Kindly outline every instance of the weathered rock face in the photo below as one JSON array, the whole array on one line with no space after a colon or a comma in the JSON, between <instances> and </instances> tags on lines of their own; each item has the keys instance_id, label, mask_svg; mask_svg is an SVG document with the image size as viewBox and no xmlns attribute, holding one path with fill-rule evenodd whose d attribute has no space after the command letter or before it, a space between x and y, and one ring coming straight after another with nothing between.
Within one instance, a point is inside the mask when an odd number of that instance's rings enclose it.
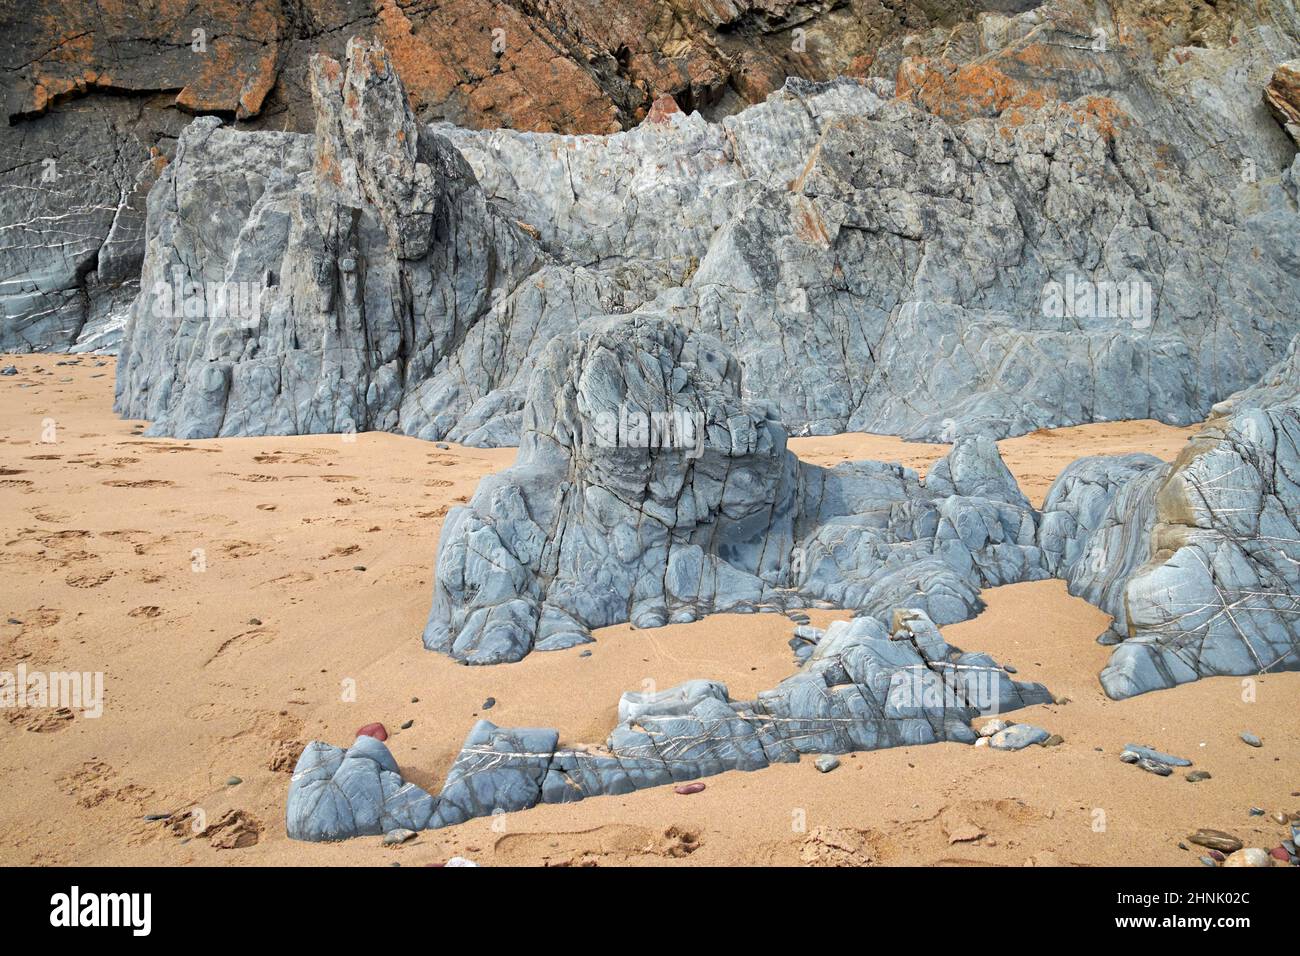
<instances>
[{"instance_id":1,"label":"weathered rock face","mask_svg":"<svg viewBox=\"0 0 1300 956\"><path fill-rule=\"evenodd\" d=\"M418 115L468 126L568 132L609 132L635 125L658 97L676 97L683 107L723 114L760 100L790 75L824 78L862 68L886 38L969 14L982 5L970 0L878 4L875 0L700 3L624 0L613 15L606 4L582 0L506 4L485 0L450 0L433 5L397 0L203 0L155 0L146 11L128 3L49 0L37 14L16 3L0 12L0 64L6 76L0 151L7 159L0 176L0 350L114 348L143 258L142 202L189 114L215 115L239 128L308 132L316 125L307 60L317 51L338 57L354 34L386 43Z\"/></svg>"},{"instance_id":2,"label":"weathered rock face","mask_svg":"<svg viewBox=\"0 0 1300 956\"><path fill-rule=\"evenodd\" d=\"M620 720L603 747L558 747L559 732L542 728L501 728L485 720L473 726L438 798L400 780L390 754L379 741L362 737L347 751L317 742L309 744L295 771L288 802L288 833L295 839L330 840L382 832L397 826L413 829L454 825L474 817L527 809L538 804L572 802L599 795L615 795L734 770L757 770L776 762L793 762L804 754L831 754L949 740L970 743L976 739L969 722L981 713L1003 712L1052 699L1043 685L1014 682L988 655L962 652L944 642L933 622L921 611L899 614L892 633L873 617L831 624L808 662L793 676L750 701L732 701L722 683L698 680L653 695L625 694L619 705Z\"/></svg>"},{"instance_id":3,"label":"weathered rock face","mask_svg":"<svg viewBox=\"0 0 1300 956\"><path fill-rule=\"evenodd\" d=\"M1103 642L1117 645L1100 681L1110 697L1123 698L1207 676L1251 674L1300 668L1300 533L1295 520L1300 511L1300 408L1292 402L1260 407L1246 403L1230 418L1218 418L1191 442L1172 466L1144 456L1084 459L1068 467L1050 491L1039 534L1050 567L1069 582L1071 593L1084 597L1116 617Z\"/></svg>"},{"instance_id":4,"label":"weathered rock face","mask_svg":"<svg viewBox=\"0 0 1300 956\"><path fill-rule=\"evenodd\" d=\"M283 288L272 293L260 325L234 337L204 315L178 329L135 310L119 393L119 409L155 419L155 432L196 436L374 427L486 445L517 442L528 375L549 340L609 311L660 315L719 340L741 364L741 399L766 402L791 431L817 434L856 429L938 440L964 433L1000 437L1037 428L1137 416L1188 424L1278 360L1297 329L1291 304L1300 281L1300 237L1291 164L1295 150L1260 98L1275 58L1294 41L1276 25L1251 27L1232 48L1174 60L1152 81L1149 43L1140 32L1101 50L1073 41L1090 36L1092 7L1063 1L1016 17L987 16L971 42L966 64L922 54L941 35L921 34L917 52L899 60L899 84L880 78L817 85L793 81L765 102L716 123L665 108L634 130L610 136L562 136L419 126L408 109L374 119L356 168L373 170L364 190L345 189L345 202L368 211L371 238L361 245L267 243L257 216L269 214L269 201L229 202L213 224L188 193L208 189L217 165L280 153L281 170L248 169L248 182L274 181L278 219L294 219L339 189L321 163L301 176L305 154L350 156L361 144L337 131L345 91L314 80L319 120L314 138L198 129L167 173L150 238L147 286L194 245L185 278L217 283L232 261L252 275L352 275L365 306L348 309L348 292L311 300ZM418 219L436 205L448 218L427 250L410 245L393 209ZM320 385L314 367L356 354L338 385ZM288 324L330 327L330 337L285 335ZM409 184L415 162L444 172ZM999 94L990 100L970 92L987 80ZM224 240L215 247L194 237L216 231Z\"/></svg>"},{"instance_id":5,"label":"weathered rock face","mask_svg":"<svg viewBox=\"0 0 1300 956\"><path fill-rule=\"evenodd\" d=\"M553 650L590 640L590 629L630 620L638 628L688 621L719 611L780 610L816 602L845 607L889 621L896 606L920 608L941 624L965 619L981 606L977 592L984 586L1044 577L1034 514L987 438L963 438L923 483L912 470L871 461L829 469L803 464L786 447L786 432L765 406L742 399L738 364L713 336L688 332L665 318L637 315L601 321L554 340L543 353L531 380L519 457L514 467L485 479L468 505L449 513L440 542L433 604L424 645L478 665L517 660L532 649Z\"/></svg>"},{"instance_id":6,"label":"weathered rock face","mask_svg":"<svg viewBox=\"0 0 1300 956\"><path fill-rule=\"evenodd\" d=\"M1187 447L1155 492L1155 523L1150 532L1150 557L1127 580L1124 592L1129 634L1114 652L1100 679L1109 696L1120 698L1209 676L1250 674L1300 668L1300 434L1300 407L1280 404L1269 409L1247 409L1210 426Z\"/></svg>"}]
</instances>

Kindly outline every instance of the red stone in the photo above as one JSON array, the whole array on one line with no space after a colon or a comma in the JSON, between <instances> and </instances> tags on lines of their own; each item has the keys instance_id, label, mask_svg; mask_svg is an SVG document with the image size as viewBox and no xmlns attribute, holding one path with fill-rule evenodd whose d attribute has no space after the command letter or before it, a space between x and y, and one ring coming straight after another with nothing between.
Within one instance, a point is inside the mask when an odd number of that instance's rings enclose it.
<instances>
[{"instance_id":1,"label":"red stone","mask_svg":"<svg viewBox=\"0 0 1300 956\"><path fill-rule=\"evenodd\" d=\"M696 782L675 787L676 794L688 795L701 792L707 788L704 783Z\"/></svg>"},{"instance_id":2,"label":"red stone","mask_svg":"<svg viewBox=\"0 0 1300 956\"><path fill-rule=\"evenodd\" d=\"M662 95L655 100L646 118L647 122L658 124L667 123L672 115L683 112L673 97L668 95Z\"/></svg>"},{"instance_id":3,"label":"red stone","mask_svg":"<svg viewBox=\"0 0 1300 956\"><path fill-rule=\"evenodd\" d=\"M1279 845L1270 850L1270 855L1274 858L1284 862L1289 862L1290 856L1288 852L1284 847Z\"/></svg>"},{"instance_id":4,"label":"red stone","mask_svg":"<svg viewBox=\"0 0 1300 956\"><path fill-rule=\"evenodd\" d=\"M363 726L356 731L356 736L370 736L382 742L388 740L388 734L383 724L378 722L374 722Z\"/></svg>"}]
</instances>

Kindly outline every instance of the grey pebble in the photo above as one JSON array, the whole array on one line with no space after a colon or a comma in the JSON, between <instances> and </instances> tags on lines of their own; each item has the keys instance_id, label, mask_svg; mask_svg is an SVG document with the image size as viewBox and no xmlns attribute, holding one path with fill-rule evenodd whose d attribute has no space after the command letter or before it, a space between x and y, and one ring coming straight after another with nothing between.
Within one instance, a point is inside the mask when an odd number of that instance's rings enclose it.
<instances>
[{"instance_id":1,"label":"grey pebble","mask_svg":"<svg viewBox=\"0 0 1300 956\"><path fill-rule=\"evenodd\" d=\"M242 783L242 778L233 775L228 777L226 781L226 786L236 786Z\"/></svg>"},{"instance_id":2,"label":"grey pebble","mask_svg":"<svg viewBox=\"0 0 1300 956\"><path fill-rule=\"evenodd\" d=\"M1257 748L1262 747L1262 740L1256 735L1250 732L1242 732L1240 735L1241 740L1250 746Z\"/></svg>"},{"instance_id":3,"label":"grey pebble","mask_svg":"<svg viewBox=\"0 0 1300 956\"><path fill-rule=\"evenodd\" d=\"M493 697L489 697L482 703L482 709L486 710L490 709L496 705L496 699Z\"/></svg>"},{"instance_id":4,"label":"grey pebble","mask_svg":"<svg viewBox=\"0 0 1300 956\"><path fill-rule=\"evenodd\" d=\"M821 755L815 761L815 765L818 771L822 773L828 773L840 766L840 760L836 757L832 755Z\"/></svg>"},{"instance_id":5,"label":"grey pebble","mask_svg":"<svg viewBox=\"0 0 1300 956\"><path fill-rule=\"evenodd\" d=\"M414 719L409 719L400 725L400 729L404 730L412 727L414 723Z\"/></svg>"}]
</instances>

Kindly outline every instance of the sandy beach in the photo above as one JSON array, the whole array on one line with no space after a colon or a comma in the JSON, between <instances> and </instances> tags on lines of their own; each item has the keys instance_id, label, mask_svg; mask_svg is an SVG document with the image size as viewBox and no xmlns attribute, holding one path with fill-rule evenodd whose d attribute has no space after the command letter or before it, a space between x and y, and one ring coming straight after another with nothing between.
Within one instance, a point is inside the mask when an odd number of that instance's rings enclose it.
<instances>
[{"instance_id":1,"label":"sandy beach","mask_svg":"<svg viewBox=\"0 0 1300 956\"><path fill-rule=\"evenodd\" d=\"M1249 809L1300 811L1296 710L1300 673L1213 679L1114 703L1096 682L1109 652L1094 641L1109 619L1054 580L991 589L982 616L944 630L950 642L1015 665L1019 679L1042 681L1064 702L1014 713L1065 738L1060 746L1005 753L951 743L849 755L833 773L820 774L810 761L708 778L703 792L683 797L666 788L477 820L390 848L370 836L331 846L290 841L285 835L284 806L293 762L309 739L349 744L358 726L382 721L406 778L436 792L470 726L482 716L504 726L554 725L567 743L601 742L613 726L620 692L701 677L723 680L736 698L770 687L792 672L789 619L776 615L718 615L697 623L639 632L625 625L600 630L587 658L576 648L493 667L465 667L421 647L439 531L448 509L468 499L481 477L511 464L515 449L448 448L387 434L181 441L143 437L144 423L119 420L111 412L114 359L48 354L4 357L20 374L0 378L1 670L72 670L105 674L104 715L17 708L0 709L0 864L422 865L461 855L485 865L966 864L1197 865L1197 852L1177 845L1198 826L1228 830L1252 846L1276 846L1284 828ZM1142 420L1043 431L999 443L1007 463L1035 505L1068 462L1085 455L1146 451L1171 460L1194 430ZM898 461L922 471L948 448L854 434L790 442L801 458L824 465L863 457ZM1148 774L1117 759L1130 741L1188 757L1213 777L1200 783ZM1264 739L1258 750L1238 739L1247 729ZM819 627L848 612L813 612Z\"/></svg>"}]
</instances>

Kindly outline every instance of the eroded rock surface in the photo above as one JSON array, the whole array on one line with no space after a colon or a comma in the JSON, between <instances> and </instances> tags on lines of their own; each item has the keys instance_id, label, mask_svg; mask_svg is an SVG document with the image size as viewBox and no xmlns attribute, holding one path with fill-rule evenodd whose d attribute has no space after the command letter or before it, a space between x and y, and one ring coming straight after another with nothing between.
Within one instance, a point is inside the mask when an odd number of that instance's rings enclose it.
<instances>
[{"instance_id":1,"label":"eroded rock surface","mask_svg":"<svg viewBox=\"0 0 1300 956\"><path fill-rule=\"evenodd\" d=\"M1300 408L1285 402L1264 408L1247 405L1231 417L1214 419L1171 466L1143 456L1083 459L1066 469L1049 494L1040 534L1049 565L1069 582L1071 593L1084 597L1116 618L1103 643L1117 644L1100 680L1109 696L1123 698L1208 676L1257 674L1300 667L1300 537L1296 517L1300 512Z\"/></svg>"},{"instance_id":2,"label":"eroded rock surface","mask_svg":"<svg viewBox=\"0 0 1300 956\"><path fill-rule=\"evenodd\" d=\"M1036 539L1036 516L987 438L962 438L923 483L910 468L863 461L828 469L802 463L786 447L786 432L767 407L741 397L739 365L713 336L687 332L668 318L636 315L600 321L556 339L544 350L531 379L519 456L513 467L483 480L469 504L449 512L439 546L433 607L424 636L425 646L480 665L518 660L532 649L554 650L589 640L592 629L628 620L640 628L687 621L721 611L785 610L813 603L850 608L887 622L899 606L920 608L941 624L964 620L979 609L981 587L1046 577Z\"/></svg>"},{"instance_id":3,"label":"eroded rock surface","mask_svg":"<svg viewBox=\"0 0 1300 956\"><path fill-rule=\"evenodd\" d=\"M1095 45L1085 41L1116 26L1089 4L1062 0L1018 15L986 14L978 25L918 34L910 52L899 47L892 75L817 84L793 79L764 102L716 122L666 106L635 129L605 137L421 127L410 108L378 113L360 137L338 137L342 92L312 74L318 124L313 138L207 129L187 135L163 181L149 241L146 287L180 259L186 279L217 282L236 266L251 276L313 275L318 292L278 286L256 320L239 329L205 315L178 327L151 319L137 302L118 394L121 411L155 419L156 433L199 435L376 428L484 445L517 443L528 376L549 341L607 313L659 315L720 340L741 365L741 398L765 402L792 433L826 434L854 428L934 441L970 433L996 438L1038 428L1128 417L1189 424L1279 360L1297 330L1292 305L1300 280L1293 144L1263 102L1262 89L1295 44L1291 4L1237 25L1229 48L1195 49L1155 66L1156 41L1135 26ZM310 220L335 189L321 164L302 176L304 154L351 156L358 170L371 169L370 188L342 200L362 212L364 243L267 243L282 220ZM245 172L247 200L226 204L213 224L196 201L226 162ZM386 209L438 220L427 249L409 244ZM385 90L373 104L402 100L396 67L385 58ZM315 372L338 355L353 356L341 384ZM420 163L438 172L416 185L406 180ZM224 241L215 247L196 240L216 232ZM261 161L240 167L239 151Z\"/></svg>"},{"instance_id":4,"label":"eroded rock surface","mask_svg":"<svg viewBox=\"0 0 1300 956\"><path fill-rule=\"evenodd\" d=\"M545 4L450 0L431 5L399 0L202 0L156 0L145 9L115 0L47 0L37 12L18 2L0 9L0 66L4 73L0 156L0 350L114 349L144 256L143 199L190 114L215 116L237 128L308 132L316 126L308 61L317 52L339 58L352 35L386 44L420 118L448 120L463 126L580 133L616 131L639 123L658 97L675 97L682 107L722 115L761 100L790 75L820 78L866 69L872 52L891 36L969 14L983 5L971 0L890 3L807 0L712 3L621 0L616 11L590 0L552 0Z\"/></svg>"},{"instance_id":5,"label":"eroded rock surface","mask_svg":"<svg viewBox=\"0 0 1300 956\"><path fill-rule=\"evenodd\" d=\"M968 724L980 714L1011 710L1052 699L1043 685L1015 682L988 655L965 653L947 644L924 612L911 610L899 615L893 633L873 617L831 624L810 660L791 677L750 701L732 701L721 683L699 680L651 695L624 695L618 724L602 747L560 746L558 731L544 728L502 728L484 720L473 726L438 798L389 778L391 757L380 742L359 737L353 751L363 746L377 774L362 775L338 749L313 741L299 762L289 796L290 837L326 841L378 832L385 823L412 829L453 825L471 818L686 781L731 770L759 770L774 762L796 762L803 754L831 754L951 740L971 744L977 737Z\"/></svg>"}]
</instances>

